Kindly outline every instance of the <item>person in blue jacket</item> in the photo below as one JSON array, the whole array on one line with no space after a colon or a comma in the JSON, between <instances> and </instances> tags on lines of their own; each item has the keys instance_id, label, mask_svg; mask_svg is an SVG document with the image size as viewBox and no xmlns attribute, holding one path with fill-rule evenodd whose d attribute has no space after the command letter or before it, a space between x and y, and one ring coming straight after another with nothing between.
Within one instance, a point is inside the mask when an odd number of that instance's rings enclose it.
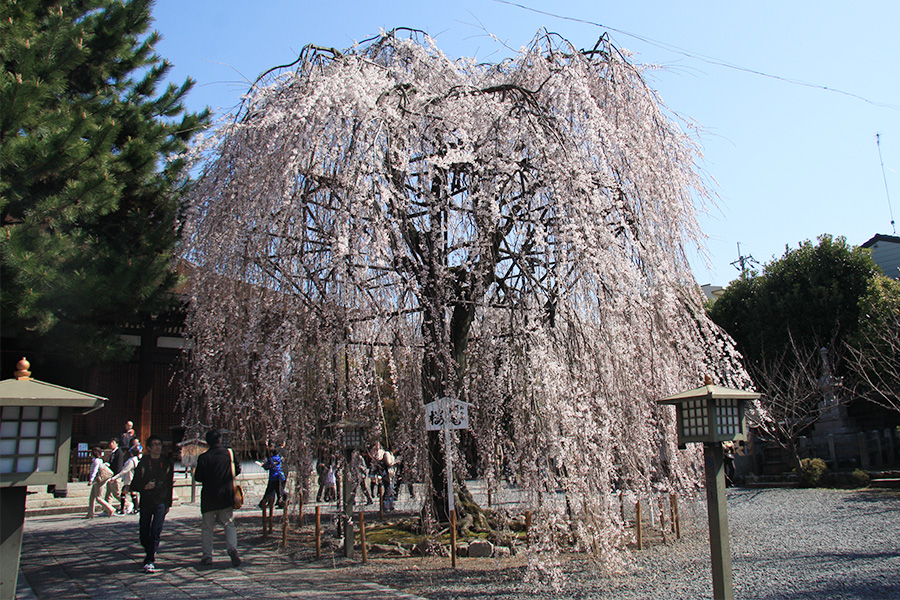
<instances>
[{"instance_id":1,"label":"person in blue jacket","mask_svg":"<svg viewBox=\"0 0 900 600\"><path fill-rule=\"evenodd\" d=\"M269 456L265 462L260 466L269 472L268 484L263 497L258 506L262 508L270 501L274 498L278 508L283 508L285 503L285 498L284 485L286 477L283 471L283 462L279 447L276 443L270 450Z\"/></svg>"}]
</instances>

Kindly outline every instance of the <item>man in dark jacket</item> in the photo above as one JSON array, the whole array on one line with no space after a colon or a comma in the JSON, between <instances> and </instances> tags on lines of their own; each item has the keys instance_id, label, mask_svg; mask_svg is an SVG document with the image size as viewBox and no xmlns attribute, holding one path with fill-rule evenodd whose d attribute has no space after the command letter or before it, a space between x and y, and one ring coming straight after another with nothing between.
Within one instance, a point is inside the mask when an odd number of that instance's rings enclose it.
<instances>
[{"instance_id":1,"label":"man in dark jacket","mask_svg":"<svg viewBox=\"0 0 900 600\"><path fill-rule=\"evenodd\" d=\"M234 497L234 475L239 474L241 470L230 449L220 444L221 434L219 430L214 429L207 432L206 439L209 449L198 457L194 474L196 481L202 482L201 501L202 524L201 529L202 555L201 564L208 564L212 563L213 547L213 534L216 523L221 524L224 528L227 552L234 567L239 566L241 562L237 550L237 539L233 513Z\"/></svg>"},{"instance_id":2,"label":"man in dark jacket","mask_svg":"<svg viewBox=\"0 0 900 600\"><path fill-rule=\"evenodd\" d=\"M143 568L146 573L155 573L155 555L158 549L165 516L171 506L174 480L174 467L171 457L162 457L162 441L157 435L151 435L147 440L148 451L137 465L129 488L141 494L139 523L140 541L145 550Z\"/></svg>"}]
</instances>

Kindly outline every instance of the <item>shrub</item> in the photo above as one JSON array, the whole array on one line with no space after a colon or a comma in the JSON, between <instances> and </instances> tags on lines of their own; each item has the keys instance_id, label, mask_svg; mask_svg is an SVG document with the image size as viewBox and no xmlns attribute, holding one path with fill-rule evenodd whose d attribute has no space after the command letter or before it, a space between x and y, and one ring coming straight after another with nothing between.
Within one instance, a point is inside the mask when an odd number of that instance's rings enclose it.
<instances>
[{"instance_id":1,"label":"shrub","mask_svg":"<svg viewBox=\"0 0 900 600\"><path fill-rule=\"evenodd\" d=\"M816 487L820 482L827 469L825 461L819 458L814 458L810 459L801 459L800 466L797 471L801 484L805 487Z\"/></svg>"},{"instance_id":2,"label":"shrub","mask_svg":"<svg viewBox=\"0 0 900 600\"><path fill-rule=\"evenodd\" d=\"M852 478L854 483L854 487L868 487L870 483L871 479L869 475L866 471L859 469L855 469L852 474Z\"/></svg>"},{"instance_id":3,"label":"shrub","mask_svg":"<svg viewBox=\"0 0 900 600\"><path fill-rule=\"evenodd\" d=\"M856 489L870 486L870 476L865 470L857 469L853 472L827 473L820 482L820 484L829 487L841 489Z\"/></svg>"}]
</instances>

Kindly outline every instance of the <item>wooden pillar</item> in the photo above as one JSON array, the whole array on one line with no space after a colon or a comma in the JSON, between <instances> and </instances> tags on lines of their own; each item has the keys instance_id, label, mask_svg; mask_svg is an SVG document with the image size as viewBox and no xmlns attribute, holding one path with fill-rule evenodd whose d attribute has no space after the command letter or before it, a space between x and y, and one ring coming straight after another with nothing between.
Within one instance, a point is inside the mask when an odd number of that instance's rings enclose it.
<instances>
[{"instance_id":1,"label":"wooden pillar","mask_svg":"<svg viewBox=\"0 0 900 600\"><path fill-rule=\"evenodd\" d=\"M637 499L635 507L635 524L636 538L637 550L643 550L642 520L642 511L640 499Z\"/></svg>"},{"instance_id":2,"label":"wooden pillar","mask_svg":"<svg viewBox=\"0 0 900 600\"><path fill-rule=\"evenodd\" d=\"M360 536L361 542L362 562L366 563L367 561L366 528L365 527L364 512L360 510L359 514L359 518Z\"/></svg>"},{"instance_id":3,"label":"wooden pillar","mask_svg":"<svg viewBox=\"0 0 900 600\"><path fill-rule=\"evenodd\" d=\"M676 539L680 539L681 537L680 518L678 504L678 498L676 494L671 494L670 497L672 520L672 532L676 534Z\"/></svg>"},{"instance_id":4,"label":"wooden pillar","mask_svg":"<svg viewBox=\"0 0 900 600\"><path fill-rule=\"evenodd\" d=\"M137 423L136 434L143 442L154 432L152 428L153 393L154 383L154 365L153 361L156 350L157 336L152 327L144 327L141 331L139 354L138 385L140 416Z\"/></svg>"},{"instance_id":5,"label":"wooden pillar","mask_svg":"<svg viewBox=\"0 0 900 600\"><path fill-rule=\"evenodd\" d=\"M316 505L315 516L315 537L316 557L317 559L321 558L321 507Z\"/></svg>"},{"instance_id":6,"label":"wooden pillar","mask_svg":"<svg viewBox=\"0 0 900 600\"><path fill-rule=\"evenodd\" d=\"M282 524L282 548L287 548L287 542L289 523L289 504L286 500L283 507Z\"/></svg>"},{"instance_id":7,"label":"wooden pillar","mask_svg":"<svg viewBox=\"0 0 900 600\"><path fill-rule=\"evenodd\" d=\"M530 544L530 531L532 523L532 515L531 511L525 511L525 524L526 544Z\"/></svg>"},{"instance_id":8,"label":"wooden pillar","mask_svg":"<svg viewBox=\"0 0 900 600\"><path fill-rule=\"evenodd\" d=\"M450 550L451 558L451 567L456 568L457 563L456 546L457 542L456 537L456 511L454 509L450 511L450 528L451 546Z\"/></svg>"}]
</instances>

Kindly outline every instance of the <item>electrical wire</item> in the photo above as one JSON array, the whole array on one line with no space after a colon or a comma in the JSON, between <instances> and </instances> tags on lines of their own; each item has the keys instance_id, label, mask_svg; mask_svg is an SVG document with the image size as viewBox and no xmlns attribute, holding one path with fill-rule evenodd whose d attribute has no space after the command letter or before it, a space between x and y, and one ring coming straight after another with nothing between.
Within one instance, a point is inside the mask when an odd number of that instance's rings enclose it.
<instances>
[{"instance_id":1,"label":"electrical wire","mask_svg":"<svg viewBox=\"0 0 900 600\"><path fill-rule=\"evenodd\" d=\"M584 19L557 14L537 9L509 0L491 0L497 3L504 4L553 18L585 24L608 30L640 41L652 46L709 64L771 79L794 85L812 88L839 94L863 101L873 106L895 110L900 110L900 106L874 101L857 94L843 90L823 85L777 75L742 66L720 59L699 54L667 43Z\"/></svg>"}]
</instances>

